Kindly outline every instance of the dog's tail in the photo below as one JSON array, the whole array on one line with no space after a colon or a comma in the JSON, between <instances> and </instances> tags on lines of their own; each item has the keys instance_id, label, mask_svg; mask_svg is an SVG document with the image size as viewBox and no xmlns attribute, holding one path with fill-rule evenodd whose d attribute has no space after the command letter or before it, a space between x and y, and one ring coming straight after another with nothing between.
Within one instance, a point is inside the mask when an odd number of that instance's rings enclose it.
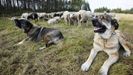
<instances>
[{"instance_id":1,"label":"dog's tail","mask_svg":"<svg viewBox=\"0 0 133 75\"><path fill-rule=\"evenodd\" d=\"M62 39L64 39L64 37L62 33L60 32L59 38Z\"/></svg>"}]
</instances>

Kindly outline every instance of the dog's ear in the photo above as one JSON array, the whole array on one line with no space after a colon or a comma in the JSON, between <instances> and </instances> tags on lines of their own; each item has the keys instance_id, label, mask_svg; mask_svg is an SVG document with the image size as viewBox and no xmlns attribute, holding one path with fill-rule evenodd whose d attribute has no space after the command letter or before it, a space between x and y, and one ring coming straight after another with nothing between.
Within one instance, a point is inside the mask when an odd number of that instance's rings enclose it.
<instances>
[{"instance_id":1,"label":"dog's ear","mask_svg":"<svg viewBox=\"0 0 133 75\"><path fill-rule=\"evenodd\" d=\"M30 21L24 20L24 24L23 29L24 29L24 33L28 33L31 28L33 27L32 23L28 22Z\"/></svg>"},{"instance_id":2,"label":"dog's ear","mask_svg":"<svg viewBox=\"0 0 133 75\"><path fill-rule=\"evenodd\" d=\"M118 21L116 19L112 19L111 21L111 25L115 27L115 30L117 30L119 26Z\"/></svg>"},{"instance_id":3,"label":"dog's ear","mask_svg":"<svg viewBox=\"0 0 133 75\"><path fill-rule=\"evenodd\" d=\"M26 21L26 24L28 28L34 27L33 26L33 24L28 21Z\"/></svg>"},{"instance_id":4,"label":"dog's ear","mask_svg":"<svg viewBox=\"0 0 133 75\"><path fill-rule=\"evenodd\" d=\"M15 25L20 28L22 28L21 25L21 24L20 20L16 19L14 19Z\"/></svg>"}]
</instances>

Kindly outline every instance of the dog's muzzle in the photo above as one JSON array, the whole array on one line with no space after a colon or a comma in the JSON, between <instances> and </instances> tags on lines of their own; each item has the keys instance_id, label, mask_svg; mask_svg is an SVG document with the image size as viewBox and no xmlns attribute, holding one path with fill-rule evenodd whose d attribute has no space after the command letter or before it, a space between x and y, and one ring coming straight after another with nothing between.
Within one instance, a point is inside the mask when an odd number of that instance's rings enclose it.
<instances>
[{"instance_id":1,"label":"dog's muzzle","mask_svg":"<svg viewBox=\"0 0 133 75\"><path fill-rule=\"evenodd\" d=\"M93 18L92 21L92 23L94 27L94 32L98 33L102 33L106 31L106 27L101 23L99 21L97 18Z\"/></svg>"}]
</instances>

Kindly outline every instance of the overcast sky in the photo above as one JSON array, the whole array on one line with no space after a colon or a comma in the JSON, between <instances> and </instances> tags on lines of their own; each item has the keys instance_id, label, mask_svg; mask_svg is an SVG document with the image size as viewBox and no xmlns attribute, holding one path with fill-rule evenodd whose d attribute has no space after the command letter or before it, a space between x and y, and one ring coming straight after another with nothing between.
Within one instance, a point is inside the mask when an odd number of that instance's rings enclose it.
<instances>
[{"instance_id":1,"label":"overcast sky","mask_svg":"<svg viewBox=\"0 0 133 75\"><path fill-rule=\"evenodd\" d=\"M115 8L128 9L133 8L133 0L87 0L85 1L89 2L91 10L94 11L94 9L102 7L106 7L111 9Z\"/></svg>"}]
</instances>

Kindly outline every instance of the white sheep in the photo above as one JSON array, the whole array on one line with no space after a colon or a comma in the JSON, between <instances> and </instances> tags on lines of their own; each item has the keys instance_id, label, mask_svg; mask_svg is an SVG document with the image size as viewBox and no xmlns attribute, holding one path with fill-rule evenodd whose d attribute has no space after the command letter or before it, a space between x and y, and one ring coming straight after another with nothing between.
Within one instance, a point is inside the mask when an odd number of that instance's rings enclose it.
<instances>
[{"instance_id":1,"label":"white sheep","mask_svg":"<svg viewBox=\"0 0 133 75\"><path fill-rule=\"evenodd\" d=\"M30 13L23 13L21 16L21 18L27 19L27 17L28 17Z\"/></svg>"},{"instance_id":2,"label":"white sheep","mask_svg":"<svg viewBox=\"0 0 133 75\"><path fill-rule=\"evenodd\" d=\"M89 11L84 10L80 10L80 11L76 13L78 18L78 22L80 26L81 25L85 23L86 23L87 26L88 22L88 19L92 17L92 13Z\"/></svg>"},{"instance_id":3,"label":"white sheep","mask_svg":"<svg viewBox=\"0 0 133 75\"><path fill-rule=\"evenodd\" d=\"M50 24L54 24L58 23L61 19L60 17L55 17L53 18L48 20L47 23Z\"/></svg>"},{"instance_id":4,"label":"white sheep","mask_svg":"<svg viewBox=\"0 0 133 75\"><path fill-rule=\"evenodd\" d=\"M77 19L77 15L75 14L78 12L73 12L65 11L62 16L61 18L64 18L64 20L67 24L72 25L72 24L76 24L77 21L78 23Z\"/></svg>"},{"instance_id":5,"label":"white sheep","mask_svg":"<svg viewBox=\"0 0 133 75\"><path fill-rule=\"evenodd\" d=\"M70 12L69 11L65 11L62 16L61 18L64 19L64 20L67 24L69 22L69 18Z\"/></svg>"},{"instance_id":6,"label":"white sheep","mask_svg":"<svg viewBox=\"0 0 133 75\"><path fill-rule=\"evenodd\" d=\"M44 12L40 12L42 13L37 13L38 15L38 19L40 19L44 18L47 14Z\"/></svg>"},{"instance_id":7,"label":"white sheep","mask_svg":"<svg viewBox=\"0 0 133 75\"><path fill-rule=\"evenodd\" d=\"M75 25L78 24L78 17L76 13L78 12L71 12L69 16L69 22L71 25Z\"/></svg>"}]
</instances>

